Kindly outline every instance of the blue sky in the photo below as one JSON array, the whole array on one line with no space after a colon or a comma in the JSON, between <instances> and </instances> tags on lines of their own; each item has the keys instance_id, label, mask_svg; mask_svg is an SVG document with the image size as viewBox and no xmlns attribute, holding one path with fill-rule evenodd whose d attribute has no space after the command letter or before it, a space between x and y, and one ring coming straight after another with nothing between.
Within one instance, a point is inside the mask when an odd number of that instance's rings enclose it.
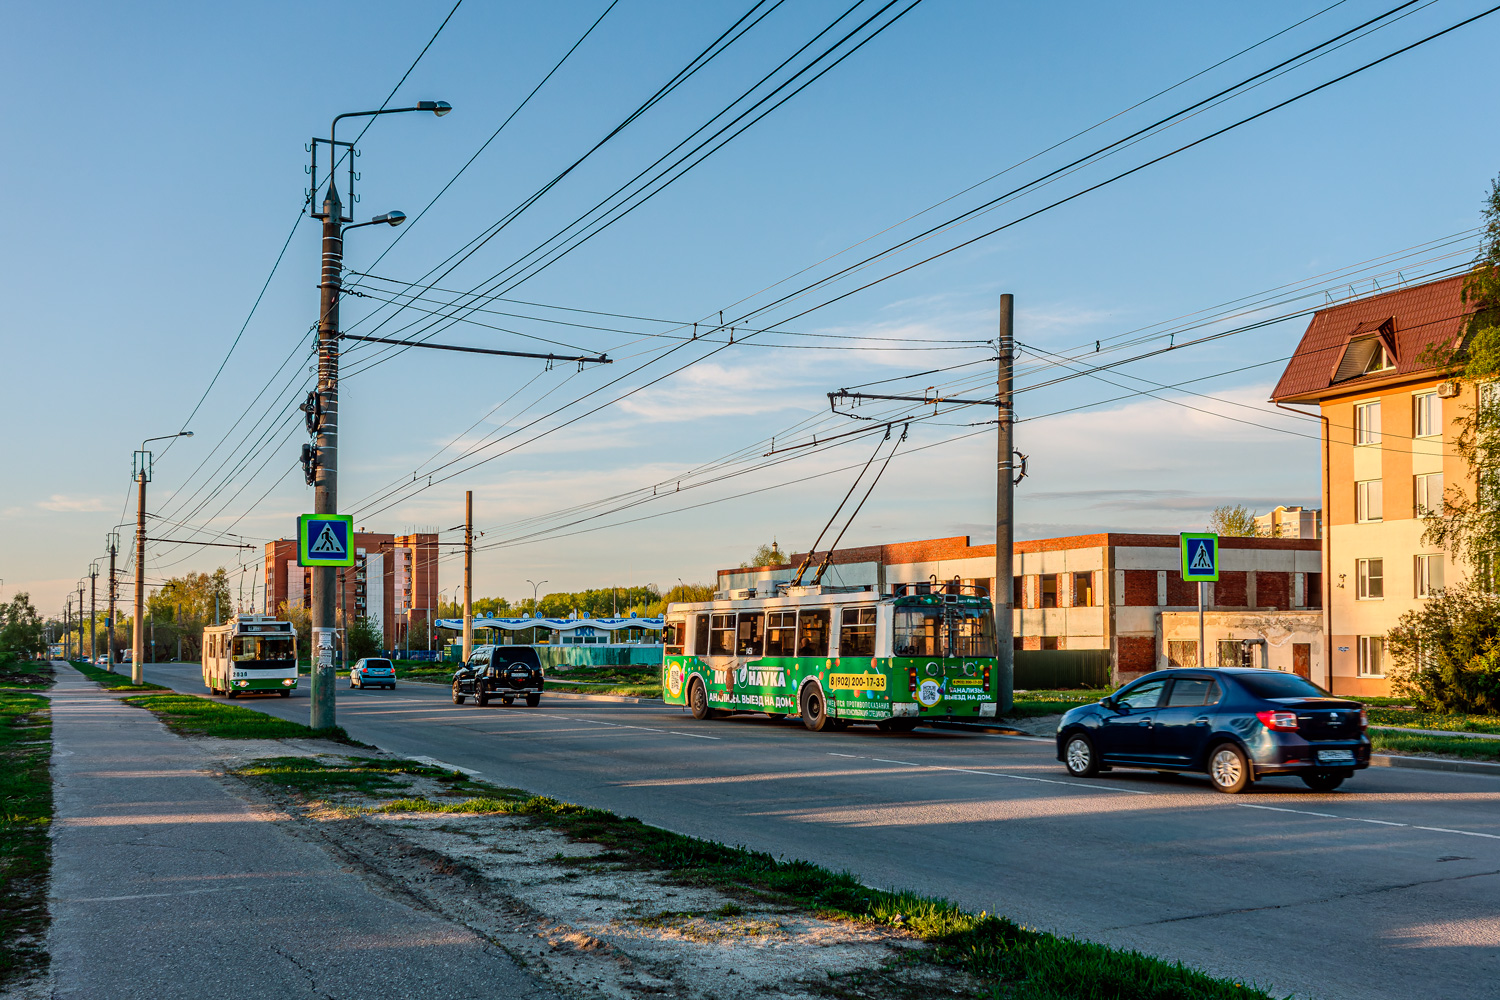
<instances>
[{"instance_id":1,"label":"blue sky","mask_svg":"<svg viewBox=\"0 0 1500 1000\"><path fill-rule=\"evenodd\" d=\"M1285 285L1310 296L1198 330L1198 335L1296 309L1463 262L1465 240L1378 265L1352 266L1470 230L1500 158L1484 95L1500 17L1487 18L1162 163L795 320L785 318L1207 134L1485 9L1464 0L1415 3L1375 32L805 299L761 314L802 336L764 336L714 352L660 338L670 325L542 308L547 305L692 323L752 309L791 289L918 232L1388 10L1376 4L1010 4L925 0L863 48L637 210L506 294L511 299L433 336L439 342L535 351L539 336L618 359L593 369L411 350L361 371L379 350L346 343L341 504L374 531L457 525L470 488L485 546L475 562L478 592L519 597L528 578L555 588L707 579L774 536L788 550L809 545L875 444L865 438L757 469L763 451L856 426L828 412L829 389L973 362L969 367L886 384L905 393L935 385L983 394L1000 292L1016 294L1023 386L1058 377L1045 351L1117 361L1165 343L1110 353L1110 339ZM186 422L240 329L297 215L307 183L305 145L335 113L379 107L452 5L368 2L239 5L61 3L12 9L0 53L9 239L0 246L9 434L0 489L0 579L55 611L117 522L133 518L129 455L142 439L189 426L196 435L159 454L149 506L173 537L286 536L312 500L294 463L307 330L316 317L317 224L305 218L211 393ZM1127 366L1018 395L1018 446L1032 458L1018 497L1021 538L1107 529L1176 531L1199 528L1212 505L1317 501L1317 426L1269 412L1264 399L1306 323L1294 319ZM623 0L420 222L401 232L374 226L349 235L348 267L413 283L587 150L751 5ZM359 218L397 207L415 216L605 8L605 2L534 5L464 1L394 100L448 99L451 116L387 115L360 140ZM849 2L787 2L604 147L440 283L447 290L477 287L677 143L849 7ZM978 407L919 421L844 542L855 545L956 533L992 539L994 440ZM452 479L360 505L472 446L597 389L598 393L447 470ZM232 549L160 548L146 578L241 563ZM355 277L369 297L345 302L345 328L375 328L393 283ZM665 497L675 483L731 453L746 456L739 475ZM1289 31L1139 107L1137 103L1290 26ZM1104 402L1149 386L1140 378L1195 390ZM640 390L566 427L561 422L633 388ZM597 500L644 501L603 517ZM422 316L411 309L381 328L383 336Z\"/></svg>"}]
</instances>

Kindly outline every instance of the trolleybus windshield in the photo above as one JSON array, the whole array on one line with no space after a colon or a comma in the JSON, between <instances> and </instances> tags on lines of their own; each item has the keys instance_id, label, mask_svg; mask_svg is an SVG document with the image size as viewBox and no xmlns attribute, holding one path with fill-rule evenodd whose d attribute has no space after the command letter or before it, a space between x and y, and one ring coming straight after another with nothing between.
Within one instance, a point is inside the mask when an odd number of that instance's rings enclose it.
<instances>
[{"instance_id":1,"label":"trolleybus windshield","mask_svg":"<svg viewBox=\"0 0 1500 1000\"><path fill-rule=\"evenodd\" d=\"M293 636L236 636L232 641L231 659L244 667L262 666L280 668L289 665L294 659Z\"/></svg>"},{"instance_id":2,"label":"trolleybus windshield","mask_svg":"<svg viewBox=\"0 0 1500 1000\"><path fill-rule=\"evenodd\" d=\"M894 651L897 656L995 657L995 643L992 617L988 609L950 605L929 605L917 607L897 607L894 619Z\"/></svg>"}]
</instances>

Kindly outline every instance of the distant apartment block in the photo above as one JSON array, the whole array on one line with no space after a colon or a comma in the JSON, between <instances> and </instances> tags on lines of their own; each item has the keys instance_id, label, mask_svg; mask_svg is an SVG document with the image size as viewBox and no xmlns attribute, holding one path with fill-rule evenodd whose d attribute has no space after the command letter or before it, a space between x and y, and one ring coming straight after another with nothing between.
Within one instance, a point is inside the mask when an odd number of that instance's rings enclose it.
<instances>
[{"instance_id":1,"label":"distant apartment block","mask_svg":"<svg viewBox=\"0 0 1500 1000\"><path fill-rule=\"evenodd\" d=\"M1254 517L1258 535L1263 537L1317 539L1322 537L1322 511L1318 509L1306 509L1300 506L1279 506L1265 514Z\"/></svg>"},{"instance_id":2,"label":"distant apartment block","mask_svg":"<svg viewBox=\"0 0 1500 1000\"><path fill-rule=\"evenodd\" d=\"M335 607L343 612L347 620L367 616L384 633L386 649L396 648L415 620L434 620L438 605L438 538L433 532L402 535L376 533L360 530L354 534L355 566L337 572ZM311 596L311 571L297 565L297 539L282 538L265 544L265 613L275 613L284 604L293 609L307 606Z\"/></svg>"},{"instance_id":3,"label":"distant apartment block","mask_svg":"<svg viewBox=\"0 0 1500 1000\"><path fill-rule=\"evenodd\" d=\"M1461 275L1330 306L1316 313L1272 395L1276 403L1314 405L1323 419L1324 585L1327 592L1324 627L1331 648L1330 675L1317 679L1341 695L1387 695L1389 688L1385 636L1403 613L1418 608L1447 583L1467 578L1468 568L1452 564L1441 548L1423 543L1423 511L1439 504L1446 486L1472 490L1466 464L1456 453L1457 419L1476 402L1473 388L1445 381L1431 365L1431 351L1459 346L1469 308L1462 299Z\"/></svg>"},{"instance_id":4,"label":"distant apartment block","mask_svg":"<svg viewBox=\"0 0 1500 1000\"><path fill-rule=\"evenodd\" d=\"M1198 585L1182 582L1177 535L1107 533L1019 542L1013 546L1011 588L1016 647L1026 649L1109 649L1117 683L1173 663L1198 663L1196 622L1190 639L1168 634L1174 612L1197 611ZM1221 542L1221 580L1207 586L1207 610L1215 614L1205 662L1217 667L1242 640L1264 643L1268 666L1285 670L1300 668L1315 677L1326 661L1320 638L1315 640L1322 590L1320 544L1316 539L1224 538ZM970 545L966 536L834 550L823 583L866 587L878 593L940 591L956 584L994 593L995 545ZM791 579L804 554L794 554L788 566L718 570L718 589L765 588ZM826 553L817 553L811 564L816 567Z\"/></svg>"}]
</instances>

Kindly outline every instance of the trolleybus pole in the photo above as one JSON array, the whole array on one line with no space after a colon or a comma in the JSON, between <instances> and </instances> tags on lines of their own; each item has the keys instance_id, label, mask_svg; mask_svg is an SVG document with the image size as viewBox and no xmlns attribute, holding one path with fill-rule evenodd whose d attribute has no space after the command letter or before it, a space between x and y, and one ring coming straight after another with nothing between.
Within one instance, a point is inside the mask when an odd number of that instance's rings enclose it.
<instances>
[{"instance_id":1,"label":"trolleybus pole","mask_svg":"<svg viewBox=\"0 0 1500 1000\"><path fill-rule=\"evenodd\" d=\"M997 458L996 567L992 599L995 613L997 672L995 691L999 715L1008 712L1013 705L1014 634L1012 609L1013 595L1014 496L1013 393L1014 333L1013 294L1001 294L998 343L997 421L998 425Z\"/></svg>"}]
</instances>

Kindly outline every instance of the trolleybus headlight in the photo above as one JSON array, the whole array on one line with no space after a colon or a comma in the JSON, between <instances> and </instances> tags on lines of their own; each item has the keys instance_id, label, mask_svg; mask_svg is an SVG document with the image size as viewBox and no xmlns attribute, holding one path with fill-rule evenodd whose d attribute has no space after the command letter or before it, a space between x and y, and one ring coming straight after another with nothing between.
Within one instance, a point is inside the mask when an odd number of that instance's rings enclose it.
<instances>
[{"instance_id":1,"label":"trolleybus headlight","mask_svg":"<svg viewBox=\"0 0 1500 1000\"><path fill-rule=\"evenodd\" d=\"M248 680L241 680L236 682L237 686L242 687L248 687Z\"/></svg>"},{"instance_id":2,"label":"trolleybus headlight","mask_svg":"<svg viewBox=\"0 0 1500 1000\"><path fill-rule=\"evenodd\" d=\"M287 678L282 681L284 686L292 686L296 683L295 679Z\"/></svg>"}]
</instances>

